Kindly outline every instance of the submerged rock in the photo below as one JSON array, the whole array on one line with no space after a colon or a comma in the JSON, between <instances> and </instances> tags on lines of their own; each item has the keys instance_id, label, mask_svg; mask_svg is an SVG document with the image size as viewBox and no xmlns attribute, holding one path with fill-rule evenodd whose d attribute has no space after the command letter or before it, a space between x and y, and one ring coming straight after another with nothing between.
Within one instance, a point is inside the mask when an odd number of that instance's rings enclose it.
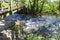
<instances>
[{"instance_id":1,"label":"submerged rock","mask_svg":"<svg viewBox=\"0 0 60 40\"><path fill-rule=\"evenodd\" d=\"M12 26L16 23L13 21L8 21L2 20L4 21L0 21L0 33L3 29L4 30L10 27L11 26Z\"/></svg>"}]
</instances>

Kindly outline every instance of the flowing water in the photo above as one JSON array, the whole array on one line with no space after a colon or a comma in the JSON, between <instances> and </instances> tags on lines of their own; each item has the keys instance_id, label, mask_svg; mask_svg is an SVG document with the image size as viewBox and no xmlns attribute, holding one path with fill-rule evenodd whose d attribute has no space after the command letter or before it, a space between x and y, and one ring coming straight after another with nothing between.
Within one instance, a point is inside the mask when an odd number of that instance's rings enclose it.
<instances>
[{"instance_id":1,"label":"flowing water","mask_svg":"<svg viewBox=\"0 0 60 40\"><path fill-rule=\"evenodd\" d=\"M27 15L23 16L18 14L15 14L11 15L7 17L6 17L3 19L7 21L8 20L24 20L25 22L25 26L23 26L23 31L27 33L37 32L37 34L41 34L40 33L46 36L50 36L54 33L60 33L60 16L56 17L57 16L48 16L36 17L32 18L32 16L31 15Z\"/></svg>"}]
</instances>

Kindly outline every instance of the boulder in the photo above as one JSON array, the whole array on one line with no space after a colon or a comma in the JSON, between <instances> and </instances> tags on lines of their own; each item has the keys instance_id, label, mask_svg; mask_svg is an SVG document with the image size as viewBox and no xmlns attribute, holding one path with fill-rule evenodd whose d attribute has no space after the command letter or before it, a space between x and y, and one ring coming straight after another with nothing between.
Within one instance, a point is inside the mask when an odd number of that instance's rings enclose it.
<instances>
[{"instance_id":1,"label":"boulder","mask_svg":"<svg viewBox=\"0 0 60 40\"><path fill-rule=\"evenodd\" d=\"M0 31L4 30L10 27L11 25L12 27L15 23L15 21L7 21L4 20L0 21Z\"/></svg>"}]
</instances>

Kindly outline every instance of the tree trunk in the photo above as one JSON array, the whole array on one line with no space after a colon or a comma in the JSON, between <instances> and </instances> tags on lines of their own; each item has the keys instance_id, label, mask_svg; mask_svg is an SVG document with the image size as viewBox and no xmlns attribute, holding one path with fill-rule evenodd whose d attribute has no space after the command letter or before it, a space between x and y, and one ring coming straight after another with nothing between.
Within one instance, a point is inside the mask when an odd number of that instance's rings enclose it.
<instances>
[{"instance_id":1,"label":"tree trunk","mask_svg":"<svg viewBox=\"0 0 60 40\"><path fill-rule=\"evenodd\" d=\"M9 2L10 7L10 13L9 11L10 15L12 14L12 10L11 9L12 9L11 4L11 0L10 0L10 4Z\"/></svg>"},{"instance_id":2,"label":"tree trunk","mask_svg":"<svg viewBox=\"0 0 60 40\"><path fill-rule=\"evenodd\" d=\"M30 0L29 0L30 8L32 5Z\"/></svg>"},{"instance_id":3,"label":"tree trunk","mask_svg":"<svg viewBox=\"0 0 60 40\"><path fill-rule=\"evenodd\" d=\"M37 1L37 5L36 3L37 7L36 11L38 11L38 0Z\"/></svg>"},{"instance_id":4,"label":"tree trunk","mask_svg":"<svg viewBox=\"0 0 60 40\"><path fill-rule=\"evenodd\" d=\"M39 14L40 12L40 16L42 16L42 12L45 1L42 1L42 3L41 8Z\"/></svg>"}]
</instances>

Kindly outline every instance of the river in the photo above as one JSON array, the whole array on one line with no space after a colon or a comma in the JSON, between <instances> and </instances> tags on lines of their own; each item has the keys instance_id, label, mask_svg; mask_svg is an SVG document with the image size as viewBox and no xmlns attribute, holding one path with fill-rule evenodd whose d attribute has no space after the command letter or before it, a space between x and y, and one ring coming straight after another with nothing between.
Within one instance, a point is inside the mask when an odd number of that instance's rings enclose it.
<instances>
[{"instance_id":1,"label":"river","mask_svg":"<svg viewBox=\"0 0 60 40\"><path fill-rule=\"evenodd\" d=\"M35 32L39 33L39 32L44 34L45 35L49 35L50 36L54 33L60 33L60 16L56 17L57 16L48 16L36 17L32 18L32 16L31 15L27 15L23 16L18 14L13 14L9 16L4 18L4 20L8 21L8 20L12 21L13 20L24 20L25 22L25 26L23 26L23 31L27 33ZM39 31L38 32L38 30L39 30Z\"/></svg>"}]
</instances>

